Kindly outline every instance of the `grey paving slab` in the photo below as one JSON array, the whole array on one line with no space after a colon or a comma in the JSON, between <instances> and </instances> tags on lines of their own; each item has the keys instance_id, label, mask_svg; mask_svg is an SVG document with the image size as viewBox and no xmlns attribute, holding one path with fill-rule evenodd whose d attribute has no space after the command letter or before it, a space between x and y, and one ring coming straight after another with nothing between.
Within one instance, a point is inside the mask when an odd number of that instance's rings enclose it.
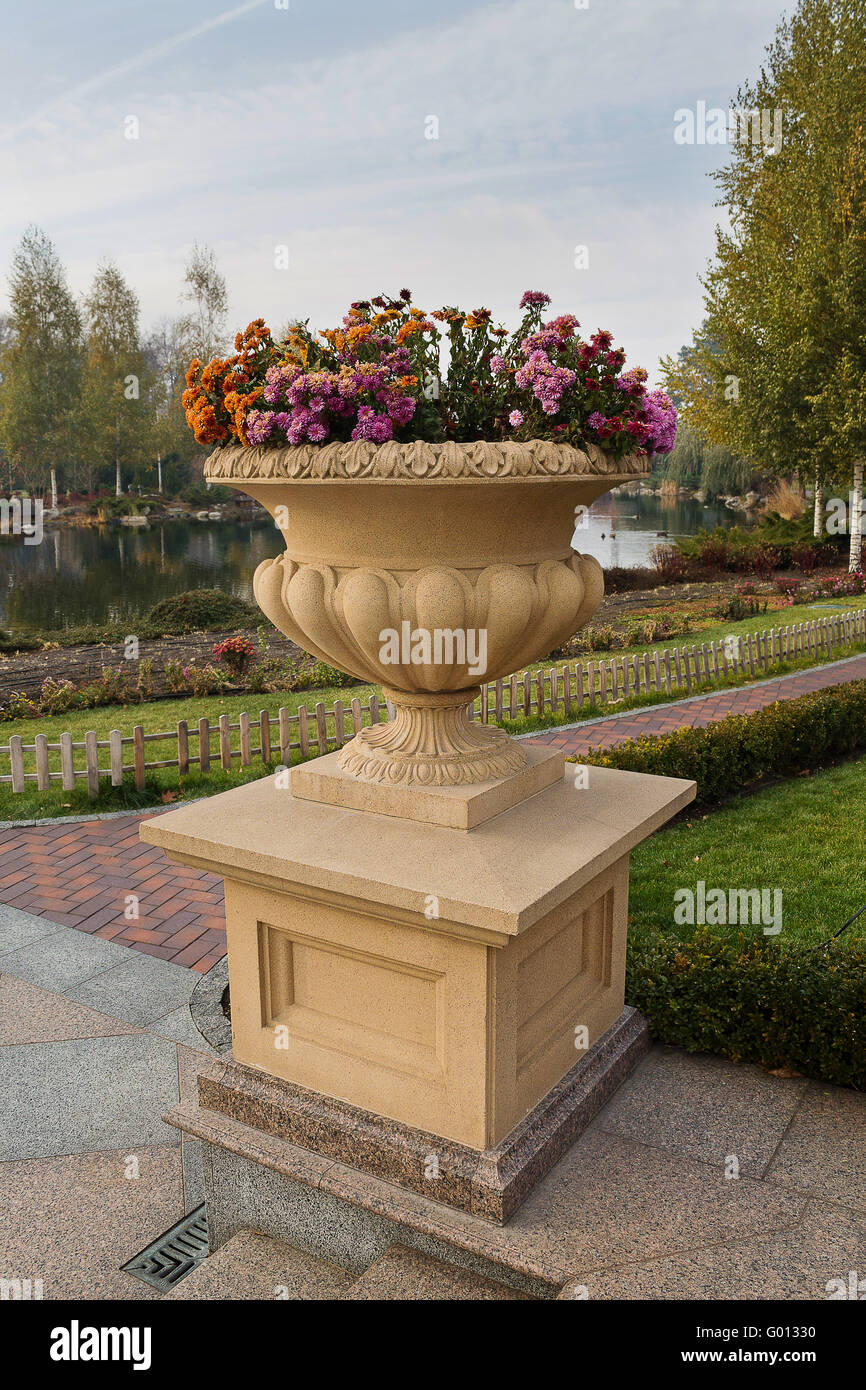
<instances>
[{"instance_id":1,"label":"grey paving slab","mask_svg":"<svg viewBox=\"0 0 866 1390\"><path fill-rule=\"evenodd\" d=\"M425 1253L395 1244L383 1253L340 1297L349 1301L453 1301L464 1300L487 1301L527 1301L530 1296L471 1271L437 1259Z\"/></svg>"},{"instance_id":2,"label":"grey paving slab","mask_svg":"<svg viewBox=\"0 0 866 1390\"><path fill-rule=\"evenodd\" d=\"M149 1144L179 1144L179 1132L164 1124L160 1116L179 1098L176 1043L144 1034L56 1042L9 1046L3 1049L0 1073L0 1160L67 1154Z\"/></svg>"},{"instance_id":3,"label":"grey paving slab","mask_svg":"<svg viewBox=\"0 0 866 1390\"><path fill-rule=\"evenodd\" d=\"M18 977L0 973L0 1045L46 1042L82 1038L134 1033L138 1030L132 1025L81 1005L64 996L44 989Z\"/></svg>"},{"instance_id":4,"label":"grey paving slab","mask_svg":"<svg viewBox=\"0 0 866 1390\"><path fill-rule=\"evenodd\" d=\"M149 1031L162 1036L171 1038L188 1046L209 1053L213 1051L206 1039L201 1034L193 1021L188 1004L184 1003L177 1009L149 1024Z\"/></svg>"},{"instance_id":5,"label":"grey paving slab","mask_svg":"<svg viewBox=\"0 0 866 1390\"><path fill-rule=\"evenodd\" d=\"M799 1221L808 1200L793 1193L784 1194L793 1200L779 1204L782 1190L749 1178L726 1179L724 1170L597 1130L586 1133L535 1190L502 1231L504 1242L528 1250L564 1271L638 1260L699 1247L719 1241L740 1239L791 1227Z\"/></svg>"},{"instance_id":6,"label":"grey paving slab","mask_svg":"<svg viewBox=\"0 0 866 1390\"><path fill-rule=\"evenodd\" d=\"M861 1279L866 1269L866 1224L860 1214L814 1204L796 1229L765 1240L720 1245L654 1261L588 1272L571 1281L560 1297L611 1300L805 1300L850 1299L859 1279L850 1275L857 1270Z\"/></svg>"},{"instance_id":7,"label":"grey paving slab","mask_svg":"<svg viewBox=\"0 0 866 1390\"><path fill-rule=\"evenodd\" d=\"M766 1176L768 1182L807 1192L828 1202L837 1201L842 1205L866 1213L866 1094L818 1083L810 1083L800 1106L771 1163Z\"/></svg>"},{"instance_id":8,"label":"grey paving slab","mask_svg":"<svg viewBox=\"0 0 866 1390\"><path fill-rule=\"evenodd\" d=\"M278 1240L245 1229L235 1235L173 1288L165 1297L171 1300L213 1300L228 1301L273 1299L308 1300L329 1300L339 1296L351 1284L353 1276L345 1270Z\"/></svg>"},{"instance_id":9,"label":"grey paving slab","mask_svg":"<svg viewBox=\"0 0 866 1390\"><path fill-rule=\"evenodd\" d=\"M117 945L102 938L94 937L74 928L60 928L2 957L2 970L58 993L64 993L86 980L125 960L129 954L129 947Z\"/></svg>"},{"instance_id":10,"label":"grey paving slab","mask_svg":"<svg viewBox=\"0 0 866 1390\"><path fill-rule=\"evenodd\" d=\"M0 1164L0 1268L4 1277L41 1279L44 1299L112 1299L145 1300L159 1298L159 1292L119 1268L183 1216L180 1149L175 1146L138 1146L134 1169L128 1162L129 1148L77 1155L24 1160Z\"/></svg>"},{"instance_id":11,"label":"grey paving slab","mask_svg":"<svg viewBox=\"0 0 866 1390\"><path fill-rule=\"evenodd\" d=\"M762 1176L800 1103L808 1083L804 1079L772 1077L754 1065L736 1065L715 1056L686 1054L677 1048L655 1048L596 1118L595 1127L685 1156L725 1166L735 1156L742 1174Z\"/></svg>"},{"instance_id":12,"label":"grey paving slab","mask_svg":"<svg viewBox=\"0 0 866 1390\"><path fill-rule=\"evenodd\" d=\"M37 915L24 912L8 905L0 903L0 958L38 940L62 930L56 923Z\"/></svg>"},{"instance_id":13,"label":"grey paving slab","mask_svg":"<svg viewBox=\"0 0 866 1390\"><path fill-rule=\"evenodd\" d=\"M63 991L71 998L140 1026L146 1026L186 1005L200 977L195 972L167 961L121 947L122 957L119 962L109 962L109 968L90 978L72 984Z\"/></svg>"}]
</instances>

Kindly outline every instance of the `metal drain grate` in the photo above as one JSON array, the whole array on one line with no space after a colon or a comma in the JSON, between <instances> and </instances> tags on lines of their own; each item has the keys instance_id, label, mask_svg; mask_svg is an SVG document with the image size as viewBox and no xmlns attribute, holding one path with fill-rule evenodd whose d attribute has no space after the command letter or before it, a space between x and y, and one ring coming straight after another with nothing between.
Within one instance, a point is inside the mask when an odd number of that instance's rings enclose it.
<instances>
[{"instance_id":1,"label":"metal drain grate","mask_svg":"<svg viewBox=\"0 0 866 1390\"><path fill-rule=\"evenodd\" d=\"M167 1289L174 1285L205 1259L210 1251L204 1203L185 1217L121 1267L156 1288Z\"/></svg>"}]
</instances>

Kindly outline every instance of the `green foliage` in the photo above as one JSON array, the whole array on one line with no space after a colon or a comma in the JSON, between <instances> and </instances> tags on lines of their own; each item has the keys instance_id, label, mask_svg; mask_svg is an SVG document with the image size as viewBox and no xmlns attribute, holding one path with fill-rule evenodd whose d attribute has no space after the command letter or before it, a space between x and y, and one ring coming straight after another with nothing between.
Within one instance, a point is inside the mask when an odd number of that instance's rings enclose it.
<instances>
[{"instance_id":1,"label":"green foliage","mask_svg":"<svg viewBox=\"0 0 866 1390\"><path fill-rule=\"evenodd\" d=\"M713 805L768 776L788 777L866 748L866 681L862 680L777 703L749 715L731 716L705 728L684 728L662 736L632 739L606 751L590 753L580 759L586 763L697 781L697 801Z\"/></svg>"},{"instance_id":2,"label":"green foliage","mask_svg":"<svg viewBox=\"0 0 866 1390\"><path fill-rule=\"evenodd\" d=\"M332 687L342 688L359 684L359 678L341 671L321 661L316 661L305 672L306 683L312 688L321 687L325 688Z\"/></svg>"},{"instance_id":3,"label":"green foliage","mask_svg":"<svg viewBox=\"0 0 866 1390\"><path fill-rule=\"evenodd\" d=\"M755 488L760 479L754 468L722 445L707 445L693 429L683 426L679 432L675 448L670 455L657 460L653 470L656 476L682 486L700 489L706 501L711 502L723 496L741 495Z\"/></svg>"},{"instance_id":4,"label":"green foliage","mask_svg":"<svg viewBox=\"0 0 866 1390\"><path fill-rule=\"evenodd\" d=\"M37 650L41 645L40 640L32 634L20 633L14 633L4 629L0 629L0 652L7 654L13 654L19 652Z\"/></svg>"},{"instance_id":5,"label":"green foliage","mask_svg":"<svg viewBox=\"0 0 866 1390\"><path fill-rule=\"evenodd\" d=\"M736 621L742 621L766 613L768 606L768 600L759 598L754 594L741 591L746 586L738 586L738 591L721 601L715 610L715 615L723 620Z\"/></svg>"},{"instance_id":6,"label":"green foliage","mask_svg":"<svg viewBox=\"0 0 866 1390\"><path fill-rule=\"evenodd\" d=\"M151 628L158 629L161 635L183 634L195 631L247 627L256 627L260 621L260 610L254 605L216 589L198 589L181 593L160 601L146 614L146 622Z\"/></svg>"},{"instance_id":7,"label":"green foliage","mask_svg":"<svg viewBox=\"0 0 866 1390\"><path fill-rule=\"evenodd\" d=\"M776 941L750 938L743 934L731 941L703 927L686 943L672 936L637 932L632 935L628 951L626 999L647 1017L656 1039L694 1051L714 1052L737 1062L752 1062L770 1068L787 1068L830 1083L864 1089L866 1085L866 1032L861 1025L866 1013L866 951L861 944L849 944L844 937L823 949L787 947Z\"/></svg>"},{"instance_id":8,"label":"green foliage","mask_svg":"<svg viewBox=\"0 0 866 1390\"><path fill-rule=\"evenodd\" d=\"M0 393L0 440L14 472L27 489L41 492L47 486L49 471L68 457L74 435L76 407L81 379L81 317L66 279L65 271L50 240L36 227L28 227L14 256L10 278L10 338L0 355L2 386Z\"/></svg>"},{"instance_id":9,"label":"green foliage","mask_svg":"<svg viewBox=\"0 0 866 1390\"><path fill-rule=\"evenodd\" d=\"M717 177L728 225L717 229L716 257L705 280L707 319L677 361L665 361L666 382L692 428L772 474L789 474L795 465L827 483L848 482L852 464L866 452L866 403L863 392L866 346L862 328L866 288L866 150L862 114L866 106L866 28L862 0L800 0L792 17L781 20L758 79L738 92L738 110L780 112L783 120L781 145L770 152L755 135L732 142L730 163Z\"/></svg>"}]
</instances>

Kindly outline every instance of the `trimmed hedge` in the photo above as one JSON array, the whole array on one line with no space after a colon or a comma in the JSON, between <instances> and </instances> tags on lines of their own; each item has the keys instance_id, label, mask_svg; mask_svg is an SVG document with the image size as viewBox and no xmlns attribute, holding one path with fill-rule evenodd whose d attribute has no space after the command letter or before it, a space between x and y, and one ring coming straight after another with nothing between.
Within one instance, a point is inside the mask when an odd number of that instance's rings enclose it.
<instances>
[{"instance_id":1,"label":"trimmed hedge","mask_svg":"<svg viewBox=\"0 0 866 1390\"><path fill-rule=\"evenodd\" d=\"M861 943L847 945L843 938L818 949L790 949L764 939L722 939L703 927L686 943L668 935L633 933L629 943L626 1000L646 1016L656 1039L694 1052L704 1051L774 1069L785 1068L834 1084L866 1090L866 950Z\"/></svg>"},{"instance_id":2,"label":"trimmed hedge","mask_svg":"<svg viewBox=\"0 0 866 1390\"><path fill-rule=\"evenodd\" d=\"M831 1083L866 1090L866 946L844 937L821 948L794 948L760 937L721 937L704 926L685 942L672 933L644 932L635 922L629 937L626 999L646 1016L658 1041L777 1069L785 1068ZM731 716L711 726L629 741L606 752L588 754L582 762L696 780L698 801L712 805L768 776L790 776L866 749L866 681L862 680L771 705L751 715Z\"/></svg>"},{"instance_id":3,"label":"trimmed hedge","mask_svg":"<svg viewBox=\"0 0 866 1390\"><path fill-rule=\"evenodd\" d=\"M608 750L583 754L579 761L596 765L696 780L698 802L715 803L768 776L790 776L866 749L866 680L860 680L777 703L752 714L728 717L705 728L681 729L670 734L632 739Z\"/></svg>"}]
</instances>

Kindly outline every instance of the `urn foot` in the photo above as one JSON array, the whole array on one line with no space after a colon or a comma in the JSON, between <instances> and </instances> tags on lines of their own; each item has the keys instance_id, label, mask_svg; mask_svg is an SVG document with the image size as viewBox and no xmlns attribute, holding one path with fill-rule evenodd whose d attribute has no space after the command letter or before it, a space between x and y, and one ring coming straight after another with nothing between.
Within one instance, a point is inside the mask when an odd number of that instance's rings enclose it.
<instances>
[{"instance_id":1,"label":"urn foot","mask_svg":"<svg viewBox=\"0 0 866 1390\"><path fill-rule=\"evenodd\" d=\"M388 690L383 691L395 709L395 719L363 729L341 750L338 759L341 769L362 780L380 783L429 786L466 785L506 777L527 767L527 755L521 744L509 738L502 729L470 720L469 711L479 691L478 687L454 692L418 693Z\"/></svg>"}]
</instances>

